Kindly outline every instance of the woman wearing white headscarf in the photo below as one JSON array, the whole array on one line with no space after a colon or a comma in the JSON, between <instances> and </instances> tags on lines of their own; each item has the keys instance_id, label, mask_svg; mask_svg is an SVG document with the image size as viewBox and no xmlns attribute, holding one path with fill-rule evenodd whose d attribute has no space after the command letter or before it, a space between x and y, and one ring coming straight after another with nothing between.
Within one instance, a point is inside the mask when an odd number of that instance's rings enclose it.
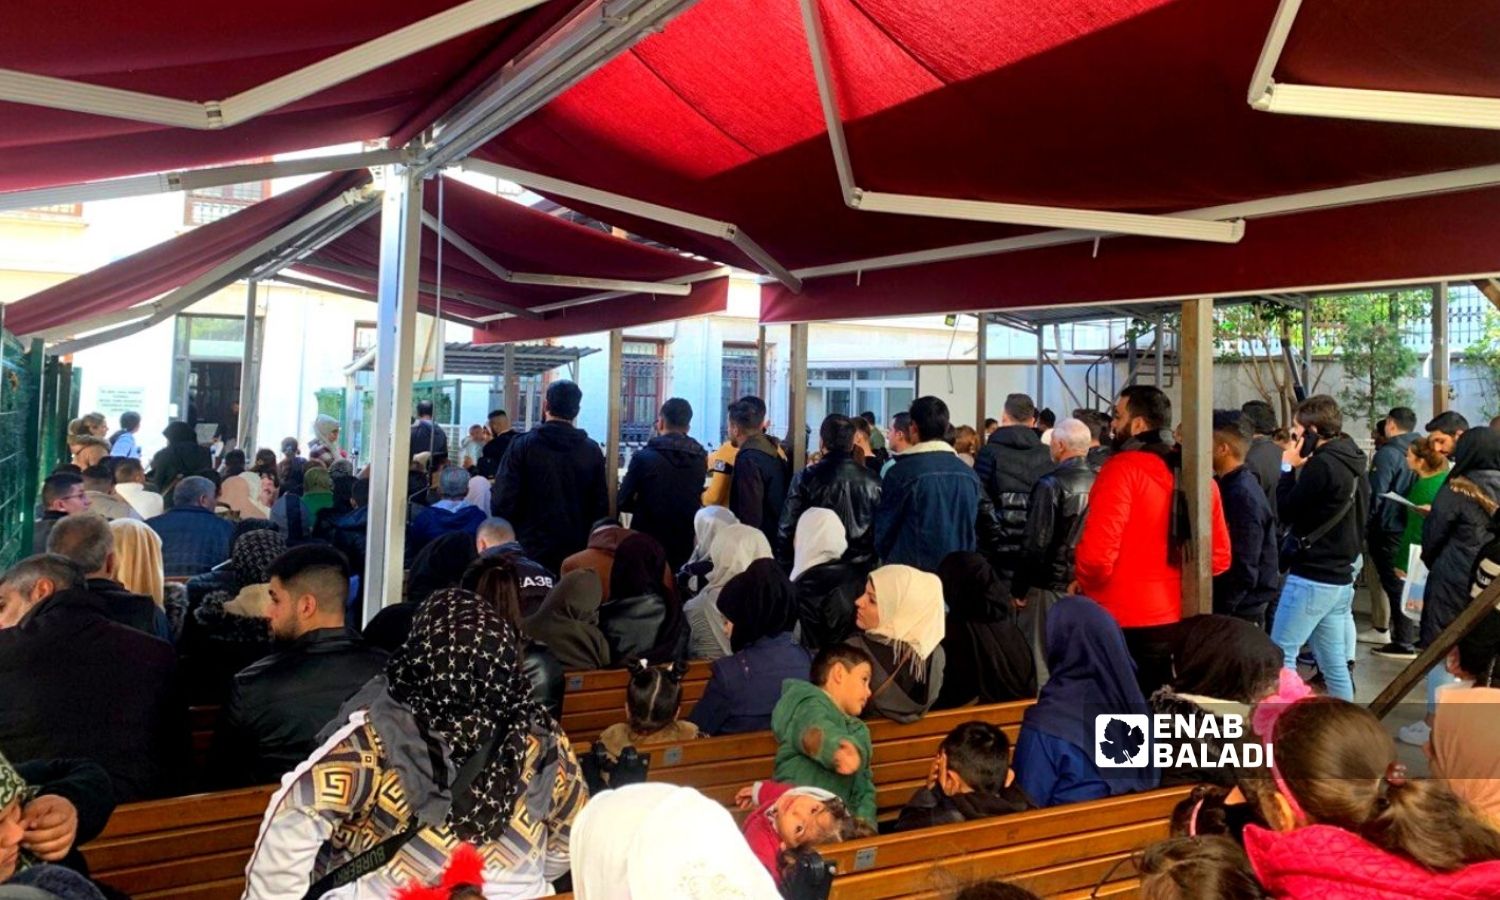
<instances>
[{"instance_id":1,"label":"woman wearing white headscarf","mask_svg":"<svg viewBox=\"0 0 1500 900\"><path fill-rule=\"evenodd\" d=\"M630 785L594 796L573 822L569 849L576 900L776 900L781 896L765 867L756 859L727 809L693 789L658 783Z\"/></svg>"},{"instance_id":2,"label":"woman wearing white headscarf","mask_svg":"<svg viewBox=\"0 0 1500 900\"><path fill-rule=\"evenodd\" d=\"M814 651L843 642L854 632L855 599L864 591L868 571L866 567L847 562L843 558L848 546L846 530L841 518L830 509L812 508L804 512L798 521L794 542L794 563L791 575L795 592L802 644Z\"/></svg>"},{"instance_id":3,"label":"woman wearing white headscarf","mask_svg":"<svg viewBox=\"0 0 1500 900\"><path fill-rule=\"evenodd\" d=\"M724 506L708 506L699 510L694 517L695 542L693 551L688 561L677 573L679 596L685 600L691 599L705 587L713 567L710 552L713 540L724 527L738 524L738 518Z\"/></svg>"},{"instance_id":4,"label":"woman wearing white headscarf","mask_svg":"<svg viewBox=\"0 0 1500 900\"><path fill-rule=\"evenodd\" d=\"M308 444L307 459L320 461L327 465L338 459L347 458L347 454L341 448L339 444L341 426L339 420L327 414L320 414L315 419L313 425L315 436Z\"/></svg>"},{"instance_id":5,"label":"woman wearing white headscarf","mask_svg":"<svg viewBox=\"0 0 1500 900\"><path fill-rule=\"evenodd\" d=\"M855 623L860 633L848 639L848 643L865 650L873 660L870 708L884 717L903 723L915 721L931 709L942 688L945 659L941 644L945 634L945 612L941 582L936 575L903 565L887 565L870 573L865 592L856 601Z\"/></svg>"},{"instance_id":6,"label":"woman wearing white headscarf","mask_svg":"<svg viewBox=\"0 0 1500 900\"><path fill-rule=\"evenodd\" d=\"M723 527L712 541L710 552L713 567L706 586L683 607L691 630L691 658L715 660L732 654L729 637L725 631L726 620L717 607L718 595L729 581L746 570L753 561L772 557L770 544L764 533L757 528L736 524Z\"/></svg>"},{"instance_id":7,"label":"woman wearing white headscarf","mask_svg":"<svg viewBox=\"0 0 1500 900\"><path fill-rule=\"evenodd\" d=\"M464 499L465 503L483 510L489 515L491 508L492 485L488 478L476 475L469 479L467 494Z\"/></svg>"}]
</instances>

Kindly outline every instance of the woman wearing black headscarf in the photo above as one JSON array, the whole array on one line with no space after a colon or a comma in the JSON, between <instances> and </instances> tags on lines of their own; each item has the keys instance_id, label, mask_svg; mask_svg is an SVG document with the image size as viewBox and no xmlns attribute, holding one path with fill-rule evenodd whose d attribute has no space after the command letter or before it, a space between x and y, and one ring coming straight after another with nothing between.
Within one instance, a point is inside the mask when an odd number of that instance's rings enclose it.
<instances>
[{"instance_id":1,"label":"woman wearing black headscarf","mask_svg":"<svg viewBox=\"0 0 1500 900\"><path fill-rule=\"evenodd\" d=\"M1490 523L1500 499L1500 433L1488 427L1465 430L1454 449L1454 463L1447 481L1435 497L1422 528L1422 559L1429 571L1420 623L1419 646L1425 647L1468 605L1470 593L1471 576L1480 551L1490 539Z\"/></svg>"},{"instance_id":2,"label":"woman wearing black headscarf","mask_svg":"<svg viewBox=\"0 0 1500 900\"><path fill-rule=\"evenodd\" d=\"M796 601L792 585L775 560L762 558L727 583L717 598L717 606L728 624L732 655L713 661L710 678L703 695L689 717L702 734L713 735L739 733L770 729L772 711L780 698L783 680L809 678L811 654L795 640L792 631L796 621Z\"/></svg>"},{"instance_id":3,"label":"woman wearing black headscarf","mask_svg":"<svg viewBox=\"0 0 1500 900\"><path fill-rule=\"evenodd\" d=\"M420 550L410 568L403 602L384 607L366 626L363 633L367 642L388 652L395 652L405 643L419 605L437 591L458 586L466 569L478 557L473 536L465 533L451 533L432 540Z\"/></svg>"},{"instance_id":4,"label":"woman wearing black headscarf","mask_svg":"<svg viewBox=\"0 0 1500 900\"><path fill-rule=\"evenodd\" d=\"M1223 717L1235 715L1240 723L1249 723L1252 706L1276 692L1283 665L1283 652L1262 629L1247 621L1224 615L1198 615L1183 620L1174 627L1171 639L1173 678L1171 684L1156 691L1149 699L1153 714L1192 716L1197 721L1212 716L1221 720L1220 735L1225 733ZM1238 772L1233 767L1207 767L1176 766L1162 771L1163 785L1211 783L1233 788ZM1201 739L1160 738L1159 742L1209 745L1209 758L1219 759L1219 746L1236 742L1207 735Z\"/></svg>"},{"instance_id":5,"label":"woman wearing black headscarf","mask_svg":"<svg viewBox=\"0 0 1500 900\"><path fill-rule=\"evenodd\" d=\"M236 532L228 563L187 580L188 611L179 643L184 679L191 703L205 705L221 704L226 700L235 674L275 649L264 614L269 598L269 570L272 563L288 547L281 532L264 524Z\"/></svg>"},{"instance_id":6,"label":"woman wearing black headscarf","mask_svg":"<svg viewBox=\"0 0 1500 900\"><path fill-rule=\"evenodd\" d=\"M645 659L654 664L669 664L681 655L686 629L682 610L661 544L647 534L633 532L618 545L609 577L609 600L600 609L600 627L610 647L613 663L619 665L629 658Z\"/></svg>"},{"instance_id":7,"label":"woman wearing black headscarf","mask_svg":"<svg viewBox=\"0 0 1500 900\"><path fill-rule=\"evenodd\" d=\"M944 682L934 708L948 709L976 702L985 704L1035 697L1037 692L1036 663L1026 636L1017 625L1006 586L981 554L961 551L944 558L937 571L948 609L942 646L946 657Z\"/></svg>"},{"instance_id":8,"label":"woman wearing black headscarf","mask_svg":"<svg viewBox=\"0 0 1500 900\"><path fill-rule=\"evenodd\" d=\"M402 886L435 882L443 873L458 841L474 846L482 862L482 892L487 896L543 896L568 869L570 826L586 800L586 788L571 747L551 716L529 697L531 687L523 672L522 637L492 604L465 590L449 589L431 596L416 615L409 640L390 660L386 670L351 699L322 737L322 745L273 796L247 870L247 896L272 899L324 895L347 883L358 896L394 896ZM408 840L374 860L365 851L410 829Z\"/></svg>"}]
</instances>

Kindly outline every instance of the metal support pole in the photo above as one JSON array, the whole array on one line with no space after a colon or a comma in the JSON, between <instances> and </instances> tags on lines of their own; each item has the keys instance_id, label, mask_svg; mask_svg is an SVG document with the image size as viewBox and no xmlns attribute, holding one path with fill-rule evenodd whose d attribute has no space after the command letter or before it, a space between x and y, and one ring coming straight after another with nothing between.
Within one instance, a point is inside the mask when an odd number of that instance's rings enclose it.
<instances>
[{"instance_id":1,"label":"metal support pole","mask_svg":"<svg viewBox=\"0 0 1500 900\"><path fill-rule=\"evenodd\" d=\"M623 404L623 332L619 328L609 331L608 356L608 383L606 395L610 400L607 415L605 457L607 489L611 514L617 514L617 498L620 476L619 468Z\"/></svg>"},{"instance_id":2,"label":"metal support pole","mask_svg":"<svg viewBox=\"0 0 1500 900\"><path fill-rule=\"evenodd\" d=\"M1045 363L1044 333L1041 327L1037 326L1034 331L1037 342L1035 378L1035 392L1034 403L1038 410L1044 407L1044 387Z\"/></svg>"},{"instance_id":3,"label":"metal support pole","mask_svg":"<svg viewBox=\"0 0 1500 900\"><path fill-rule=\"evenodd\" d=\"M807 453L806 417L807 413L809 326L806 322L790 326L790 403L788 435L792 468L795 473L805 468Z\"/></svg>"},{"instance_id":4,"label":"metal support pole","mask_svg":"<svg viewBox=\"0 0 1500 900\"><path fill-rule=\"evenodd\" d=\"M758 327L757 348L757 378L756 393L764 399L769 398L769 391L770 379L767 372L769 355L766 337L766 327L763 325Z\"/></svg>"},{"instance_id":5,"label":"metal support pole","mask_svg":"<svg viewBox=\"0 0 1500 900\"><path fill-rule=\"evenodd\" d=\"M247 284L242 361L239 390L239 416L236 424L237 446L242 449L247 448L247 464L253 463L255 443L253 434L256 404L258 400L258 363L256 350L257 340L257 280L251 279Z\"/></svg>"},{"instance_id":6,"label":"metal support pole","mask_svg":"<svg viewBox=\"0 0 1500 900\"><path fill-rule=\"evenodd\" d=\"M1434 287L1432 309L1432 326L1433 348L1432 364L1433 416L1440 414L1449 409L1450 371L1449 320L1448 283L1442 282Z\"/></svg>"},{"instance_id":7,"label":"metal support pole","mask_svg":"<svg viewBox=\"0 0 1500 900\"><path fill-rule=\"evenodd\" d=\"M1302 353L1301 373L1304 390L1310 395L1312 390L1312 351L1313 345L1312 312L1313 300L1309 297L1303 301L1303 315L1301 335Z\"/></svg>"},{"instance_id":8,"label":"metal support pole","mask_svg":"<svg viewBox=\"0 0 1500 900\"><path fill-rule=\"evenodd\" d=\"M1184 300L1181 306L1180 357L1182 380L1182 404L1183 486L1187 496L1191 536L1191 549L1182 567L1182 613L1184 617L1212 612L1212 520L1211 516L1212 466L1212 415L1213 299Z\"/></svg>"},{"instance_id":9,"label":"metal support pole","mask_svg":"<svg viewBox=\"0 0 1500 900\"><path fill-rule=\"evenodd\" d=\"M1155 333L1155 386L1159 389L1165 388L1165 338L1164 317L1158 316L1156 320Z\"/></svg>"},{"instance_id":10,"label":"metal support pole","mask_svg":"<svg viewBox=\"0 0 1500 900\"><path fill-rule=\"evenodd\" d=\"M976 348L976 416L973 424L982 442L985 438L984 431L984 422L987 416L987 373L988 351L988 315L980 312Z\"/></svg>"},{"instance_id":11,"label":"metal support pole","mask_svg":"<svg viewBox=\"0 0 1500 900\"><path fill-rule=\"evenodd\" d=\"M519 408L520 401L519 382L516 369L515 344L506 344L504 352L502 392L504 408L508 415L513 429L521 425L524 419Z\"/></svg>"},{"instance_id":12,"label":"metal support pole","mask_svg":"<svg viewBox=\"0 0 1500 900\"><path fill-rule=\"evenodd\" d=\"M382 607L402 600L410 434L411 394L418 297L417 279L420 260L423 183L416 171L402 166L387 166L381 171L384 188L381 217L377 320L374 418L367 537L368 546L362 614L367 624Z\"/></svg>"}]
</instances>

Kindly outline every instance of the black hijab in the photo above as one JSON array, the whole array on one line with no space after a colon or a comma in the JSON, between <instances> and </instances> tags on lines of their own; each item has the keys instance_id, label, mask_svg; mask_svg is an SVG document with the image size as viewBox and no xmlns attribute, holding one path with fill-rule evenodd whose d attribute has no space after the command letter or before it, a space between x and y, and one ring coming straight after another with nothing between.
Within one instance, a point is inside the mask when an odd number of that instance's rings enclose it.
<instances>
[{"instance_id":1,"label":"black hijab","mask_svg":"<svg viewBox=\"0 0 1500 900\"><path fill-rule=\"evenodd\" d=\"M961 551L944 557L937 571L948 608L943 645L946 659L944 681L936 707L951 708L972 702L995 703L1037 696L1036 664L1027 638L1017 625L1006 586L981 554Z\"/></svg>"},{"instance_id":2,"label":"black hijab","mask_svg":"<svg viewBox=\"0 0 1500 900\"><path fill-rule=\"evenodd\" d=\"M633 532L618 544L609 577L611 602L649 595L661 596L664 604L664 615L654 646L640 656L657 663L670 663L678 658L681 639L687 627L681 603L676 592L674 579L666 577L667 563L665 551L659 542L644 533Z\"/></svg>"},{"instance_id":3,"label":"black hijab","mask_svg":"<svg viewBox=\"0 0 1500 900\"><path fill-rule=\"evenodd\" d=\"M1483 470L1500 470L1500 432L1488 427L1467 429L1459 438L1454 449L1454 464L1449 474L1450 479L1467 476L1473 472Z\"/></svg>"},{"instance_id":4,"label":"black hijab","mask_svg":"<svg viewBox=\"0 0 1500 900\"><path fill-rule=\"evenodd\" d=\"M796 604L792 585L778 564L772 559L755 560L744 572L733 577L722 589L717 599L719 611L733 626L730 637L731 649L737 653L759 640L791 631L796 620Z\"/></svg>"},{"instance_id":5,"label":"black hijab","mask_svg":"<svg viewBox=\"0 0 1500 900\"><path fill-rule=\"evenodd\" d=\"M1199 615L1182 620L1177 626L1172 637L1173 678L1171 687L1176 694L1186 693L1253 705L1276 688L1284 654L1259 627L1245 621L1225 615Z\"/></svg>"},{"instance_id":6,"label":"black hijab","mask_svg":"<svg viewBox=\"0 0 1500 900\"><path fill-rule=\"evenodd\" d=\"M464 570L478 557L473 536L466 532L453 532L434 539L419 551L410 568L407 590L407 601L421 603L437 590L459 586Z\"/></svg>"}]
</instances>

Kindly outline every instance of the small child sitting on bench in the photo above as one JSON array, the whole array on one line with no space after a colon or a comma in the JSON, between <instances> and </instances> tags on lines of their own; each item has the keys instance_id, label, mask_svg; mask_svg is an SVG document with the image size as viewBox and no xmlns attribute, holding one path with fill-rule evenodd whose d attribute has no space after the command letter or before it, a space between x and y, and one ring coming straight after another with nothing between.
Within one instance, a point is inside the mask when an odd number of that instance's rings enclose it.
<instances>
[{"instance_id":1,"label":"small child sitting on bench","mask_svg":"<svg viewBox=\"0 0 1500 900\"><path fill-rule=\"evenodd\" d=\"M849 645L834 645L823 649L811 663L810 682L791 678L783 682L782 695L772 713L772 729L778 742L773 778L787 784L820 788L841 798L853 815L873 824L877 814L876 795L871 766L872 744L869 729L859 716L871 694L869 683L874 665L865 650Z\"/></svg>"},{"instance_id":2,"label":"small child sitting on bench","mask_svg":"<svg viewBox=\"0 0 1500 900\"><path fill-rule=\"evenodd\" d=\"M894 830L904 831L958 823L1023 811L1034 807L1022 790L1014 785L1014 773L1009 768L1010 741L999 727L982 721L971 721L959 725L945 738L933 760L926 787L918 790L900 813Z\"/></svg>"},{"instance_id":3,"label":"small child sitting on bench","mask_svg":"<svg viewBox=\"0 0 1500 900\"><path fill-rule=\"evenodd\" d=\"M628 721L609 726L597 738L604 747L610 760L617 760L625 747L691 741L699 736L698 727L692 723L678 718L681 706L681 680L686 671L686 665L680 661L669 667L652 666L644 659L632 659L625 664L632 674L626 689L625 711Z\"/></svg>"}]
</instances>

